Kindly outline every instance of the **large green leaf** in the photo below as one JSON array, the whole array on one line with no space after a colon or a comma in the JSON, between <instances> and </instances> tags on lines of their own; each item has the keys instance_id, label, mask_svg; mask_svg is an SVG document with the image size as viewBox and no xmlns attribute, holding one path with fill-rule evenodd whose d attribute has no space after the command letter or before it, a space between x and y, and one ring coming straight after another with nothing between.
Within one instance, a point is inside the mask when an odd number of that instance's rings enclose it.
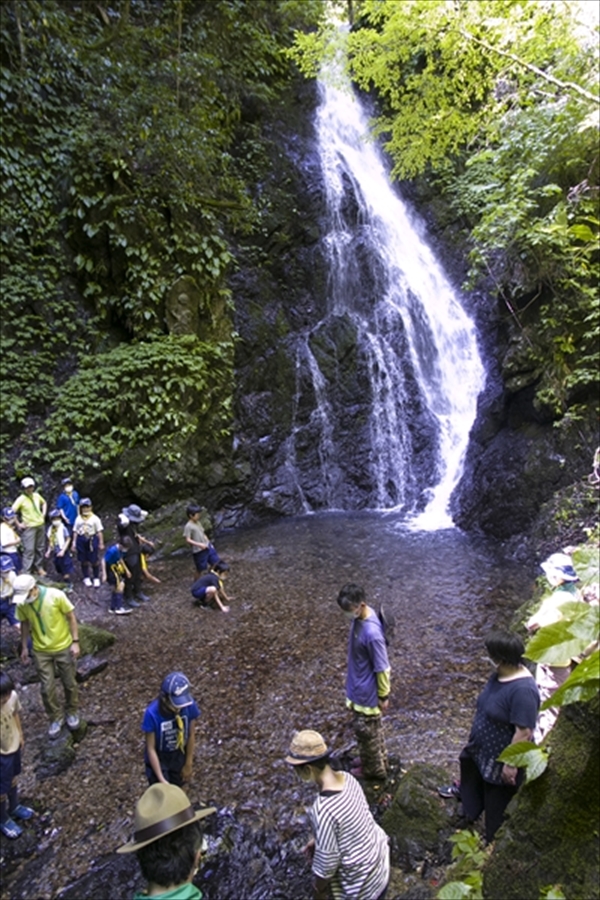
<instances>
[{"instance_id":1,"label":"large green leaf","mask_svg":"<svg viewBox=\"0 0 600 900\"><path fill-rule=\"evenodd\" d=\"M524 741L509 745L497 758L503 763L520 768L525 768L525 780L528 782L535 780L544 772L547 767L549 754L547 749L538 746L531 742Z\"/></svg>"},{"instance_id":2,"label":"large green leaf","mask_svg":"<svg viewBox=\"0 0 600 900\"><path fill-rule=\"evenodd\" d=\"M597 648L594 653L580 663L556 692L541 705L542 710L578 702L586 702L592 699L600 689L600 655Z\"/></svg>"},{"instance_id":3,"label":"large green leaf","mask_svg":"<svg viewBox=\"0 0 600 900\"><path fill-rule=\"evenodd\" d=\"M573 634L567 621L563 620L539 629L528 641L525 652L526 657L534 661L551 665L566 665L572 659L584 652L594 638L590 635L579 637Z\"/></svg>"},{"instance_id":4,"label":"large green leaf","mask_svg":"<svg viewBox=\"0 0 600 900\"><path fill-rule=\"evenodd\" d=\"M449 882L441 888L437 895L438 900L464 900L464 898L469 898L473 896L472 887L464 882Z\"/></svg>"}]
</instances>

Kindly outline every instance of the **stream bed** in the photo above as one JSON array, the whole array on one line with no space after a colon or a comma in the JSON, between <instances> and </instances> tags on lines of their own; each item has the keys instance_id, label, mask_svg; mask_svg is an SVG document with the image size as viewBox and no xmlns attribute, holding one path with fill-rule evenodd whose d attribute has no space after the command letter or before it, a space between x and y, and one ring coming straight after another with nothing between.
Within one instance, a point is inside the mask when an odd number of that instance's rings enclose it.
<instances>
[{"instance_id":1,"label":"stream bed","mask_svg":"<svg viewBox=\"0 0 600 900\"><path fill-rule=\"evenodd\" d=\"M108 615L109 587L96 591L77 584L73 596L79 618L113 631L117 637L106 670L81 686L80 711L91 725L68 771L40 781L34 767L48 727L36 684L20 688L26 742L20 787L23 800L36 808L36 848L3 878L2 899L107 897L107 865L118 865L112 851L131 837L134 804L146 787L140 718L169 670L185 671L201 709L192 782L185 788L193 804L210 803L220 810L211 827L213 847L228 846L227 862L217 852L205 867L202 887L206 900L251 900L262 897L310 897L310 876L298 852L307 837L305 809L313 800L312 786L302 785L282 760L294 730L305 728L320 730L334 750L347 746L353 738L343 700L348 624L334 601L341 586L348 581L362 583L373 606L382 603L396 618L390 652L393 691L386 723L388 752L405 768L417 760L445 766L451 779L458 774L457 755L466 740L476 697L490 671L482 639L491 628L508 626L515 609L532 594L533 574L521 564L503 560L494 545L452 529L433 532L411 531L396 515L370 512L314 515L222 534L214 540L219 552L231 565L224 588L234 597L229 615L192 607L189 589L195 575L190 554L150 562L162 584L147 587L152 600L124 618ZM119 858L121 893L113 899L131 897L138 874L135 860Z\"/></svg>"}]
</instances>

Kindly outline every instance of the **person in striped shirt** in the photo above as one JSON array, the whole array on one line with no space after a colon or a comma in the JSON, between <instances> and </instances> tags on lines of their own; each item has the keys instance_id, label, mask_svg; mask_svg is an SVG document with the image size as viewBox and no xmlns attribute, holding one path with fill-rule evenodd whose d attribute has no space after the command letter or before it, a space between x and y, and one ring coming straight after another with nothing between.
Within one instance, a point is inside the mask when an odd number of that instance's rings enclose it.
<instances>
[{"instance_id":1,"label":"person in striped shirt","mask_svg":"<svg viewBox=\"0 0 600 900\"><path fill-rule=\"evenodd\" d=\"M312 730L303 730L294 735L286 760L296 771L303 781L315 783L319 793L309 813L314 838L303 848L312 861L315 900L325 900L331 894L335 900L382 900L386 893L390 872L389 846L387 834L374 820L360 784L349 772L335 771L330 764L330 751L319 733Z\"/></svg>"}]
</instances>

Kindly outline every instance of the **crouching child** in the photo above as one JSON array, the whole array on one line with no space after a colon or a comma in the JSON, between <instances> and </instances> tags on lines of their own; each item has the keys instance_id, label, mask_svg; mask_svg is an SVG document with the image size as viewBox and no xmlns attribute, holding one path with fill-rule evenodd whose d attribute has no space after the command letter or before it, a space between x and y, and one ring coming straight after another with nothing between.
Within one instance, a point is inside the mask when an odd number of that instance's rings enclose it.
<instances>
[{"instance_id":1,"label":"crouching child","mask_svg":"<svg viewBox=\"0 0 600 900\"><path fill-rule=\"evenodd\" d=\"M224 590L223 583L226 573L227 567L224 565L220 566L216 566L213 571L199 577L192 586L191 591L194 598L193 605L197 607L208 607L217 608L225 613L229 612L230 607L222 602L230 603L233 598L228 596Z\"/></svg>"}]
</instances>

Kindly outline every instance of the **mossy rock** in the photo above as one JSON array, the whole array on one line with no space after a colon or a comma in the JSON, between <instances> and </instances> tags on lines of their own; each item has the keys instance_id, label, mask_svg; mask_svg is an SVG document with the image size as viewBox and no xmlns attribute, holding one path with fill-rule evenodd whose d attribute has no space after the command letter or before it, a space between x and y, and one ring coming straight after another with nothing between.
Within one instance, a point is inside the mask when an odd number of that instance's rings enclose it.
<instances>
[{"instance_id":1,"label":"mossy rock","mask_svg":"<svg viewBox=\"0 0 600 900\"><path fill-rule=\"evenodd\" d=\"M89 624L79 622L79 630L80 650L82 656L93 655L115 643L115 635L108 631Z\"/></svg>"},{"instance_id":2,"label":"mossy rock","mask_svg":"<svg viewBox=\"0 0 600 900\"><path fill-rule=\"evenodd\" d=\"M437 792L438 785L448 782L448 772L443 768L422 763L418 763L411 767L401 780L391 805L382 818L381 825L391 838L402 865L411 868L427 857L435 857L438 861L450 859L448 840L457 823L455 804L441 799Z\"/></svg>"},{"instance_id":3,"label":"mossy rock","mask_svg":"<svg viewBox=\"0 0 600 900\"><path fill-rule=\"evenodd\" d=\"M600 896L600 858L598 842L598 823L600 816L600 757L598 740L600 712L600 703L597 695L590 703L563 707L556 724L543 743L551 750L548 768L538 779L522 787L507 809L507 819L498 833L493 854L484 869L483 894L485 898L502 898L506 900L538 900L543 887L558 883L568 900L589 900Z\"/></svg>"},{"instance_id":4,"label":"mossy rock","mask_svg":"<svg viewBox=\"0 0 600 900\"><path fill-rule=\"evenodd\" d=\"M76 740L75 735L69 731L64 726L58 738L54 740L48 739L46 743L42 745L36 765L36 776L40 781L60 774L68 769L74 761L76 756L75 744ZM80 739L88 728L81 722L78 732L82 732Z\"/></svg>"}]
</instances>

